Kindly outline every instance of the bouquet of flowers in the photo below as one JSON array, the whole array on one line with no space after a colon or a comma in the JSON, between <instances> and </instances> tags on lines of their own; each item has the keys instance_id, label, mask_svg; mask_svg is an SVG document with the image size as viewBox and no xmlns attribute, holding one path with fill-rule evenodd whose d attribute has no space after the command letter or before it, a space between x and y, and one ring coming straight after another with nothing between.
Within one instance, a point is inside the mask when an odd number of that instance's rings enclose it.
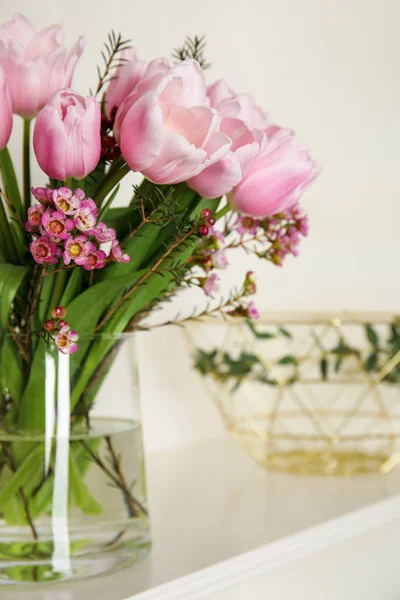
<instances>
[{"instance_id":1,"label":"bouquet of flowers","mask_svg":"<svg viewBox=\"0 0 400 600\"><path fill-rule=\"evenodd\" d=\"M48 405L44 367L47 355L69 361L68 414L70 428L90 427L90 416L98 391L114 359L120 334L139 329L144 318L183 286L198 286L210 297L218 288L218 271L227 266L226 249L242 247L279 266L287 254L296 255L301 236L307 235L307 219L299 205L300 198L319 172L307 149L298 144L292 131L275 125L249 94L237 94L223 81L205 86L204 38L187 39L170 60L162 58L146 63L122 36L111 33L103 51L104 69L98 68L98 84L87 97L71 89L74 70L85 48L81 37L69 51L64 47L62 27L54 26L37 33L27 19L19 15L0 27L0 171L2 183L0 203L0 426L0 513L6 525L29 525L38 553L36 520L47 514L52 500L53 452L46 458L47 466L43 473L43 444L10 441L10 434L45 434ZM237 291L214 309L230 315L257 317L257 309L250 297L256 292L254 274L249 272ZM70 471L77 491L70 502L83 511L100 507L88 501L84 481L89 461L100 462L98 447L86 445L86 457L76 456ZM20 187L7 146L13 127L13 114L23 118L23 179ZM142 174L141 184L134 185L124 207L115 207L122 179L132 172ZM113 462L112 481L128 499L132 498L118 473L118 458L109 447ZM41 187L31 187L30 166L34 156L44 174ZM131 502L130 517L144 516L145 507ZM56 403L60 403L62 380L58 382ZM0 551L9 560L10 546Z\"/></svg>"}]
</instances>

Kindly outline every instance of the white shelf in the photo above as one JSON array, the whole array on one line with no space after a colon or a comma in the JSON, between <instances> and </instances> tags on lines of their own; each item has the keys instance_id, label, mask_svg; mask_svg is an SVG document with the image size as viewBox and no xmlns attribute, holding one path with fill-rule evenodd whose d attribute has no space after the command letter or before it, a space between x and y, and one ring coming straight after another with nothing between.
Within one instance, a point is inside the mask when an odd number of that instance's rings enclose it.
<instances>
[{"instance_id":1,"label":"white shelf","mask_svg":"<svg viewBox=\"0 0 400 600\"><path fill-rule=\"evenodd\" d=\"M25 597L31 600L118 600L194 600L201 599L305 555L397 519L400 515L400 469L385 476L370 476L351 478L298 477L294 475L268 472L257 465L232 441L226 438L150 457L148 461L149 492L154 544L152 554L140 565L112 576L70 585L49 586L27 593L1 590L1 600L14 600Z\"/></svg>"}]
</instances>

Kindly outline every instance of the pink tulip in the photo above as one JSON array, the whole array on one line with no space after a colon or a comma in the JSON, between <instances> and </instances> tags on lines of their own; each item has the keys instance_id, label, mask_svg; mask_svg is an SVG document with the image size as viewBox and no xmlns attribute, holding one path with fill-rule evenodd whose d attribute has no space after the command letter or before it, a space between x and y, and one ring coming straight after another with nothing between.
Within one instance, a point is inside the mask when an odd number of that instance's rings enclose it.
<instances>
[{"instance_id":1,"label":"pink tulip","mask_svg":"<svg viewBox=\"0 0 400 600\"><path fill-rule=\"evenodd\" d=\"M121 65L114 71L113 76L105 95L105 111L108 118L112 118L114 112L122 103L135 89L137 85L142 78L147 68L147 63L137 58L136 48L132 48L123 52L121 56L122 61Z\"/></svg>"},{"instance_id":2,"label":"pink tulip","mask_svg":"<svg viewBox=\"0 0 400 600\"><path fill-rule=\"evenodd\" d=\"M229 137L219 130L220 119L216 111L206 105L206 89L204 75L198 63L193 60L187 60L173 67L166 60L157 60L150 63L143 78L134 91L122 104L117 113L114 130L121 147L122 154L133 171L140 171L150 180L159 184L173 184L186 181L225 156L229 151L231 144Z\"/></svg>"},{"instance_id":3,"label":"pink tulip","mask_svg":"<svg viewBox=\"0 0 400 600\"><path fill-rule=\"evenodd\" d=\"M100 130L101 112L97 100L92 97L85 98L68 89L58 92L42 110L36 120L33 137L33 144L36 157L41 168L50 177L63 181L71 177L78 180L83 178L91 172L97 166L100 156L101 149Z\"/></svg>"},{"instance_id":4,"label":"pink tulip","mask_svg":"<svg viewBox=\"0 0 400 600\"><path fill-rule=\"evenodd\" d=\"M311 184L320 172L318 167L311 157L307 149L297 144L291 131L274 127L267 143L260 153L246 171L243 179L233 190L229 197L229 201L233 208L243 213L256 217L266 217L292 206L299 200L302 194Z\"/></svg>"},{"instance_id":5,"label":"pink tulip","mask_svg":"<svg viewBox=\"0 0 400 600\"><path fill-rule=\"evenodd\" d=\"M231 147L229 153L223 158L188 181L188 185L206 198L213 198L221 196L231 191L241 180L247 168L258 154L266 140L264 130L269 123L268 115L260 108L249 94L235 94L231 88L221 79L207 89L209 105L217 111L221 119L220 130L231 139Z\"/></svg>"},{"instance_id":6,"label":"pink tulip","mask_svg":"<svg viewBox=\"0 0 400 600\"><path fill-rule=\"evenodd\" d=\"M63 44L63 30L61 26L56 25L37 33L30 22L21 15L16 15L12 20L0 26L0 65L5 72L10 91L14 113L26 118L34 117L45 105L54 93L63 88L70 86L75 67L84 49L84 40L81 36L68 53Z\"/></svg>"},{"instance_id":7,"label":"pink tulip","mask_svg":"<svg viewBox=\"0 0 400 600\"><path fill-rule=\"evenodd\" d=\"M259 129L263 130L268 126L270 122L268 114L259 107L252 96L246 93L240 94L236 94L227 84L224 80L219 80L209 87L207 91L209 102L211 107L215 108L222 117L231 117L239 119L245 122L250 129Z\"/></svg>"},{"instance_id":8,"label":"pink tulip","mask_svg":"<svg viewBox=\"0 0 400 600\"><path fill-rule=\"evenodd\" d=\"M2 150L7 144L11 134L13 120L11 99L4 71L0 67L0 150Z\"/></svg>"}]
</instances>

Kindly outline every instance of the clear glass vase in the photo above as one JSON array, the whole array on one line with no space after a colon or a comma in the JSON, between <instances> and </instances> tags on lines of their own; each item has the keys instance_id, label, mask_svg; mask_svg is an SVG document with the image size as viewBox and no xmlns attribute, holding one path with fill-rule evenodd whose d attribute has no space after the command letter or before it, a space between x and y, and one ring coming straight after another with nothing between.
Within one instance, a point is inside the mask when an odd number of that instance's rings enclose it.
<instances>
[{"instance_id":1,"label":"clear glass vase","mask_svg":"<svg viewBox=\"0 0 400 600\"><path fill-rule=\"evenodd\" d=\"M0 584L30 584L37 582L74 580L113 571L138 561L150 550L150 538L139 400L139 385L134 337L127 335L80 339L78 352L73 355L63 354L55 347L42 339L22 340L15 333L4 342L0 370Z\"/></svg>"}]
</instances>

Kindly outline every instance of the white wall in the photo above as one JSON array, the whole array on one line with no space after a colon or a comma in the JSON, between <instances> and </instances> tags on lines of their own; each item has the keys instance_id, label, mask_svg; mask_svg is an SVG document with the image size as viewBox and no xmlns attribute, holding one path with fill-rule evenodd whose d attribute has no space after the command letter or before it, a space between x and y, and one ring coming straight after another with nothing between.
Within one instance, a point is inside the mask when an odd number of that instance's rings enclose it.
<instances>
[{"instance_id":1,"label":"white wall","mask_svg":"<svg viewBox=\"0 0 400 600\"><path fill-rule=\"evenodd\" d=\"M110 27L133 39L144 59L167 54L188 35L206 33L209 42L208 57L214 65L207 73L208 80L224 77L238 91L250 91L278 123L292 127L323 167L323 174L303 200L311 218L311 233L298 258L289 260L283 270L259 264L259 303L262 308L305 308L399 309L400 279L398 267L398 237L400 218L400 71L399 0L219 0L115 0L111 3L96 0L16 0L12 2L1 1L0 17L3 22L17 11L25 13L38 28L64 21L69 43L82 33L87 34L87 49L77 70L74 87L84 93L96 82L95 64L99 59L99 49ZM149 449L154 450L215 434L220 430L220 424L212 409L200 395L186 392L170 354L177 338L169 338L167 332L157 332L156 337L145 336L140 343L142 354L146 396L145 402L146 436ZM247 257L240 256L234 266L244 272L249 265ZM15 137L11 145L15 157L19 155L19 139ZM41 176L36 170L34 183L41 185Z\"/></svg>"}]
</instances>

